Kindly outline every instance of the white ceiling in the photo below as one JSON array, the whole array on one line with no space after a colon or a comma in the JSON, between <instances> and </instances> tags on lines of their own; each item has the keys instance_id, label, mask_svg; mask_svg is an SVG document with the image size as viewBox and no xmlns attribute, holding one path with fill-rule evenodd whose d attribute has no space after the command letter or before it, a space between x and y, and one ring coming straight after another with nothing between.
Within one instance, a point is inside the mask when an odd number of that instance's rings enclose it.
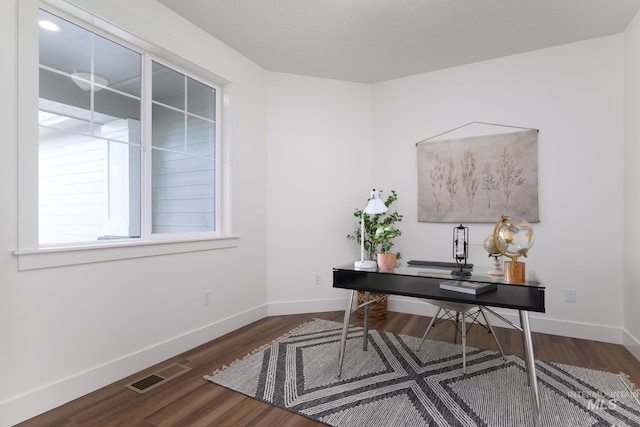
<instances>
[{"instance_id":1,"label":"white ceiling","mask_svg":"<svg viewBox=\"0 0 640 427\"><path fill-rule=\"evenodd\" d=\"M372 83L543 48L623 32L640 7L640 0L157 0L268 70L366 83Z\"/></svg>"}]
</instances>

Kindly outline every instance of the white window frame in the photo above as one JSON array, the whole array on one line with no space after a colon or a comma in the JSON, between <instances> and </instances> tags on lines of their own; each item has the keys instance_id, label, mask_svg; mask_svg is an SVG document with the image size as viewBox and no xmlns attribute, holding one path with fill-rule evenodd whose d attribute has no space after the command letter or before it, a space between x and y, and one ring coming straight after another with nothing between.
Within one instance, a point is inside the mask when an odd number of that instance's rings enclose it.
<instances>
[{"instance_id":1,"label":"white window frame","mask_svg":"<svg viewBox=\"0 0 640 427\"><path fill-rule=\"evenodd\" d=\"M105 21L61 0L49 0L41 2L19 1L18 26L18 95L18 246L14 253L18 260L18 270L27 270L116 260L235 247L240 240L232 231L232 215L230 179L230 97L233 84L174 54L147 42ZM151 234L147 228L139 238L100 241L78 244L41 247L39 243L38 222L38 151L39 147L38 126L38 15L41 8L115 41L134 48L143 54L143 72L152 59L217 89L216 152L216 231L184 234L173 233ZM150 79L143 79L147 84L142 89L144 126L150 127ZM141 223L150 228L150 194L143 194ZM150 141L143 141L143 158L150 157L151 153ZM150 190L150 182L143 182L143 193ZM143 181L150 179L150 174L142 172ZM149 167L148 160L144 160L143 168Z\"/></svg>"}]
</instances>

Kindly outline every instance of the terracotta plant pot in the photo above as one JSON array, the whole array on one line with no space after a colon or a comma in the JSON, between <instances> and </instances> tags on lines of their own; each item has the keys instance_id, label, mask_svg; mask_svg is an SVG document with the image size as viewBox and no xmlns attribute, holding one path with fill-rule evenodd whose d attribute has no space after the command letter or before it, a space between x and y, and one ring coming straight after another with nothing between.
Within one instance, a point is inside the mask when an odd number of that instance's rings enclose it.
<instances>
[{"instance_id":1,"label":"terracotta plant pot","mask_svg":"<svg viewBox=\"0 0 640 427\"><path fill-rule=\"evenodd\" d=\"M379 268L383 270L392 270L396 267L397 257L397 253L377 253L377 263Z\"/></svg>"}]
</instances>

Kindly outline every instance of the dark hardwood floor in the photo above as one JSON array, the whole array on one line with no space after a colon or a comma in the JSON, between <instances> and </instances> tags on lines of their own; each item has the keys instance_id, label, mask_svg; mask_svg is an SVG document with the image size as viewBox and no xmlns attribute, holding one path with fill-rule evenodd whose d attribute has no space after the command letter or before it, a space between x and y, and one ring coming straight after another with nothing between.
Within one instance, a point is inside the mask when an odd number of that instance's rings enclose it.
<instances>
[{"instance_id":1,"label":"dark hardwood floor","mask_svg":"<svg viewBox=\"0 0 640 427\"><path fill-rule=\"evenodd\" d=\"M295 315L268 317L182 354L130 377L98 390L60 407L19 424L23 427L46 426L235 426L317 426L321 424L233 392L204 380L203 376L246 355L253 350L281 336L304 322L317 318L342 322L343 312L328 312ZM618 373L626 372L635 384L640 385L640 363L623 346L551 335L534 333L533 340L537 359L575 365ZM370 327L408 335L422 336L430 318L399 313L389 312L386 320L373 320ZM189 366L191 370L143 394L127 389L125 385L173 363L179 363ZM520 333L513 329L494 328L505 352L522 356L523 351ZM492 338L483 328L473 327L468 335L468 346L497 350ZM453 341L454 329L452 322L446 322L433 329L428 338ZM362 321L353 314L351 322L362 325Z\"/></svg>"}]
</instances>

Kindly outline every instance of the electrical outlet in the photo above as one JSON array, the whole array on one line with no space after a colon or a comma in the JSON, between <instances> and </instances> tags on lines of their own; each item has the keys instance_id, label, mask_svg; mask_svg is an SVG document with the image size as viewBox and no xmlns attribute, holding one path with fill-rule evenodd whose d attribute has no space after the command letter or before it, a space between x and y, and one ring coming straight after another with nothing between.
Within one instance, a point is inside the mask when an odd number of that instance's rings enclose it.
<instances>
[{"instance_id":1,"label":"electrical outlet","mask_svg":"<svg viewBox=\"0 0 640 427\"><path fill-rule=\"evenodd\" d=\"M320 285L321 283L321 274L319 273L315 273L314 278L314 284L316 285Z\"/></svg>"},{"instance_id":2,"label":"electrical outlet","mask_svg":"<svg viewBox=\"0 0 640 427\"><path fill-rule=\"evenodd\" d=\"M574 289L565 289L565 301L568 302L576 302L577 300L577 291Z\"/></svg>"},{"instance_id":3,"label":"electrical outlet","mask_svg":"<svg viewBox=\"0 0 640 427\"><path fill-rule=\"evenodd\" d=\"M205 290L204 293L204 297L203 299L204 305L208 305L212 304L212 291L210 290Z\"/></svg>"}]
</instances>

